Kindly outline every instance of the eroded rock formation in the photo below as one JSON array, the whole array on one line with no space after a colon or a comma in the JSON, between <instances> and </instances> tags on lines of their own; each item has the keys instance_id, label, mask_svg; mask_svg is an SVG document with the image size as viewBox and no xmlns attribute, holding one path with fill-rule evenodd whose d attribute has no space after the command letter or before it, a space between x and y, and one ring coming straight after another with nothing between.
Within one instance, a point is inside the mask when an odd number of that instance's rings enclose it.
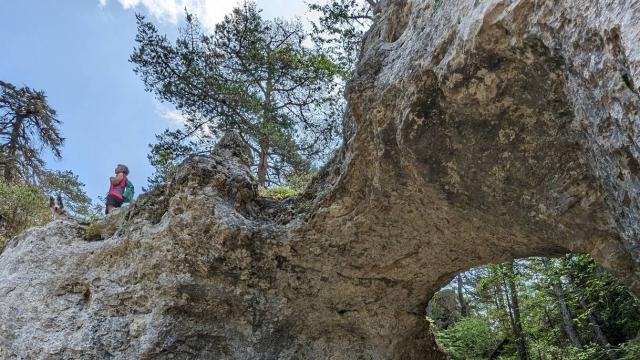
<instances>
[{"instance_id":1,"label":"eroded rock formation","mask_svg":"<svg viewBox=\"0 0 640 360\"><path fill-rule=\"evenodd\" d=\"M349 84L344 146L303 197L281 203L259 198L248 165L250 156L232 135L225 138L211 157L191 157L171 183L141 197L134 205L102 223L102 241L84 241L84 229L73 221L57 221L12 239L0 260L0 358L50 358L375 359L440 359L446 356L436 346L424 320L424 307L430 296L459 272L476 265L535 255L557 256L568 252L588 253L640 295L639 208L640 149L638 143L640 96L640 5L637 1L545 0L388 0L380 10L379 20L369 32L355 79Z\"/></svg>"}]
</instances>

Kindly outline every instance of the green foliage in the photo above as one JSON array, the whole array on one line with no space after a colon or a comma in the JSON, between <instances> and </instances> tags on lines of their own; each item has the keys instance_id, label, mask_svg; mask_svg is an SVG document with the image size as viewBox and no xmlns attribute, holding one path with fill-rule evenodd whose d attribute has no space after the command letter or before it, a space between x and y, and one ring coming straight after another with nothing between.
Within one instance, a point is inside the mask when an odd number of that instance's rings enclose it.
<instances>
[{"instance_id":1,"label":"green foliage","mask_svg":"<svg viewBox=\"0 0 640 360\"><path fill-rule=\"evenodd\" d=\"M91 222L85 229L85 233L83 238L87 241L90 241L101 240L102 238L100 225L96 222Z\"/></svg>"},{"instance_id":2,"label":"green foliage","mask_svg":"<svg viewBox=\"0 0 640 360\"><path fill-rule=\"evenodd\" d=\"M344 79L349 79L355 67L362 45L364 34L372 23L375 17L376 8L383 0L332 0L328 1L318 1L308 4L310 10L319 14L318 20L312 23L313 32L311 36L314 41L334 63L340 65L340 73Z\"/></svg>"},{"instance_id":3,"label":"green foliage","mask_svg":"<svg viewBox=\"0 0 640 360\"><path fill-rule=\"evenodd\" d=\"M468 359L486 359L488 355L479 355L478 348L459 346L458 342L464 344L464 328L458 329L457 324L469 318L480 318L488 324L495 339L509 339L508 344L503 347L499 359L518 359L513 330L513 313L509 306L509 300L512 295L509 281L515 281L524 338L531 358L546 360L557 359L581 360L610 358L607 348L611 348L622 359L639 359L640 341L637 336L640 331L640 301L629 294L628 290L605 271L589 256L580 255L547 260L547 267L539 257L515 261L513 273L506 264L482 266L465 272L464 296L471 310L470 316L459 321L445 330L439 328L436 333L437 341L450 351L453 358ZM557 296L552 284L558 285L563 294L574 327L583 346L579 347L574 345L567 334ZM595 334L594 323L600 328L606 344ZM454 285L450 284L443 290L451 292Z\"/></svg>"},{"instance_id":4,"label":"green foliage","mask_svg":"<svg viewBox=\"0 0 640 360\"><path fill-rule=\"evenodd\" d=\"M287 176L285 184L267 188L259 186L259 194L260 196L272 198L278 200L283 200L288 198L302 195L313 178L318 173L314 170L309 171L296 171ZM305 206L311 206L308 202Z\"/></svg>"},{"instance_id":5,"label":"green foliage","mask_svg":"<svg viewBox=\"0 0 640 360\"><path fill-rule=\"evenodd\" d=\"M92 201L84 191L84 185L74 173L68 170L66 171L43 171L40 177L39 184L45 194L60 194L64 203L65 209L73 214L80 216L88 217L91 213Z\"/></svg>"},{"instance_id":6,"label":"green foliage","mask_svg":"<svg viewBox=\"0 0 640 360\"><path fill-rule=\"evenodd\" d=\"M451 325L460 320L461 316L460 306L457 300L455 291L452 289L443 289L435 294L429 303L427 310L428 317L441 329L446 329Z\"/></svg>"},{"instance_id":7,"label":"green foliage","mask_svg":"<svg viewBox=\"0 0 640 360\"><path fill-rule=\"evenodd\" d=\"M590 256L572 256L561 261L559 265L564 273L569 275L571 282L570 290L574 296L573 302L580 307L579 319L587 319L590 313L596 315L613 345L623 342L627 339L634 338L640 331L640 302L628 292L627 288L600 267ZM580 298L585 303L586 308L581 307Z\"/></svg>"},{"instance_id":8,"label":"green foliage","mask_svg":"<svg viewBox=\"0 0 640 360\"><path fill-rule=\"evenodd\" d=\"M316 175L318 171L312 170L307 171L297 171L292 173L287 176L286 181L286 185L292 189L300 193L303 193Z\"/></svg>"},{"instance_id":9,"label":"green foliage","mask_svg":"<svg viewBox=\"0 0 640 360\"><path fill-rule=\"evenodd\" d=\"M160 35L153 24L138 16L137 46L130 58L148 90L153 92L159 100L174 104L187 119L183 130L165 132L152 147L151 162L158 170L156 182L164 182L170 177L175 165L189 154L210 150L210 146L222 132L236 131L254 151L259 183L264 186L282 183L282 179L294 170L306 170L313 159L320 159L330 152L341 129L339 122L343 109L338 99L341 94L335 81L340 69L323 52L305 45L307 36L301 23L297 21L264 20L253 2L248 1L237 7L218 24L212 34L204 34L195 16L187 14L186 24L180 31L175 44L170 43L166 36Z\"/></svg>"},{"instance_id":10,"label":"green foliage","mask_svg":"<svg viewBox=\"0 0 640 360\"><path fill-rule=\"evenodd\" d=\"M301 192L291 187L287 186L276 186L271 188L267 188L259 187L259 194L260 196L272 198L278 200L284 200L288 198L297 196L301 195Z\"/></svg>"},{"instance_id":11,"label":"green foliage","mask_svg":"<svg viewBox=\"0 0 640 360\"><path fill-rule=\"evenodd\" d=\"M50 220L50 213L48 209L48 202L44 197L41 191L38 187L33 185L13 184L9 184L2 180L0 180L0 214L0 245L0 249L4 248L4 243L9 239L15 236L27 228L44 224Z\"/></svg>"},{"instance_id":12,"label":"green foliage","mask_svg":"<svg viewBox=\"0 0 640 360\"><path fill-rule=\"evenodd\" d=\"M101 220L105 217L104 210L105 212L105 203L106 199L99 195L97 203L92 203L87 214L82 217L84 221L89 223L93 223L97 222Z\"/></svg>"},{"instance_id":13,"label":"green foliage","mask_svg":"<svg viewBox=\"0 0 640 360\"><path fill-rule=\"evenodd\" d=\"M569 360L583 360L604 359L608 359L606 350L599 346L593 345L588 345L581 349L574 347L567 347L564 352L561 358Z\"/></svg>"},{"instance_id":14,"label":"green foliage","mask_svg":"<svg viewBox=\"0 0 640 360\"><path fill-rule=\"evenodd\" d=\"M192 136L187 135L182 129L172 131L166 129L162 134L156 135L156 143L149 145L151 150L147 157L151 165L154 167L155 171L153 175L147 179L149 184L152 188L161 184L169 182L175 175L181 162L189 155L209 152L213 149L214 143L214 139L210 137L204 137L197 134Z\"/></svg>"},{"instance_id":15,"label":"green foliage","mask_svg":"<svg viewBox=\"0 0 640 360\"><path fill-rule=\"evenodd\" d=\"M50 220L47 195L61 196L65 208L70 214L87 217L92 212L90 199L83 190L84 185L72 171L52 171L46 169L42 153L45 149L50 151L55 158L62 158L61 150L64 140L59 130L60 122L56 116L56 112L48 103L44 92L25 87L19 88L9 83L0 81L0 169L2 173L0 184L0 250L8 239L33 226L42 225Z\"/></svg>"},{"instance_id":16,"label":"green foliage","mask_svg":"<svg viewBox=\"0 0 640 360\"><path fill-rule=\"evenodd\" d=\"M468 317L459 321L447 329L442 330L436 329L435 331L438 343L446 349L452 359L459 359L461 360L486 358L487 353L491 351L496 345L496 334L492 329L486 318L479 317Z\"/></svg>"},{"instance_id":17,"label":"green foliage","mask_svg":"<svg viewBox=\"0 0 640 360\"><path fill-rule=\"evenodd\" d=\"M631 360L640 359L640 335L622 345L622 355L621 360Z\"/></svg>"},{"instance_id":18,"label":"green foliage","mask_svg":"<svg viewBox=\"0 0 640 360\"><path fill-rule=\"evenodd\" d=\"M44 162L42 158L42 150L49 149L55 158L61 158L61 150L64 140L58 128L60 122L56 116L56 111L49 106L44 92L25 87L19 88L9 83L0 81L0 167L4 180L9 183L22 182L33 182L32 179L39 177L44 170Z\"/></svg>"}]
</instances>

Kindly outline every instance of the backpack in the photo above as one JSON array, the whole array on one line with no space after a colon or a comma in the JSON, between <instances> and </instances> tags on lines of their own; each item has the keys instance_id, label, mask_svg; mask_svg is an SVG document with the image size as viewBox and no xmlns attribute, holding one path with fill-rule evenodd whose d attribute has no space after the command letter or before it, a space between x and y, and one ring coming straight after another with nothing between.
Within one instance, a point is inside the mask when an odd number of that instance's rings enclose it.
<instances>
[{"instance_id":1,"label":"backpack","mask_svg":"<svg viewBox=\"0 0 640 360\"><path fill-rule=\"evenodd\" d=\"M130 182L127 178L124 190L122 194L125 203L129 203L133 199L135 191L133 183L131 182Z\"/></svg>"}]
</instances>

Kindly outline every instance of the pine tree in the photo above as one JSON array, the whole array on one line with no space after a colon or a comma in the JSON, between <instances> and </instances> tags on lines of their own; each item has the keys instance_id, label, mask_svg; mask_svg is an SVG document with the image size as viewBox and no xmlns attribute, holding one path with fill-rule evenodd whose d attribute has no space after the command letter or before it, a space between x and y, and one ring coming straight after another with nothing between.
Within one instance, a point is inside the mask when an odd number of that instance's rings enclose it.
<instances>
[{"instance_id":1,"label":"pine tree","mask_svg":"<svg viewBox=\"0 0 640 360\"><path fill-rule=\"evenodd\" d=\"M545 271L546 276L549 280L549 284L555 298L556 298L558 305L558 309L561 315L563 324L563 328L568 337L575 347L582 348L583 344L581 339L573 323L573 315L566 301L566 293L560 277L556 275L552 266L551 266L548 258L542 256L541 260Z\"/></svg>"},{"instance_id":2,"label":"pine tree","mask_svg":"<svg viewBox=\"0 0 640 360\"><path fill-rule=\"evenodd\" d=\"M312 23L313 30L312 35L313 40L326 52L335 63L339 64L345 78L349 78L355 67L362 47L362 41L365 33L373 22L383 0L332 0L310 3L308 9L319 14L318 20Z\"/></svg>"},{"instance_id":3,"label":"pine tree","mask_svg":"<svg viewBox=\"0 0 640 360\"><path fill-rule=\"evenodd\" d=\"M49 149L56 158L61 158L61 150L64 140L58 128L60 123L56 116L56 111L48 105L44 91L37 91L27 87L19 88L9 83L0 81L0 164L2 167L4 180L9 183L19 180L31 183L43 170L44 162L42 158L42 152L43 148Z\"/></svg>"},{"instance_id":4,"label":"pine tree","mask_svg":"<svg viewBox=\"0 0 640 360\"><path fill-rule=\"evenodd\" d=\"M20 88L7 82L0 81L0 167L5 188L9 188L24 194L31 194L24 199L30 199L34 189L39 189L41 194L56 194L62 197L68 210L79 215L88 214L91 200L85 193L83 189L84 185L72 171L55 171L47 170L42 156L44 150L49 150L55 158L60 159L64 141L59 128L61 124L56 115L56 111L48 104L46 95L43 91L35 90L25 86ZM32 200L21 202L17 201L13 204L31 204ZM23 205L15 205L14 210L25 209ZM8 216L4 216L6 228L8 225ZM19 223L28 224L27 218Z\"/></svg>"},{"instance_id":5,"label":"pine tree","mask_svg":"<svg viewBox=\"0 0 640 360\"><path fill-rule=\"evenodd\" d=\"M136 72L142 79L148 91L152 91L160 100L174 104L187 118L184 131L171 133L164 137L165 144L174 143L156 151L167 151L184 141L190 141L192 136L213 137L224 131L236 131L253 150L256 156L258 182L262 185L278 183L281 176L296 169L302 169L309 166L308 159L324 155L340 131L338 120L342 110L334 99L338 96L335 79L339 69L323 54L305 45L306 36L301 23L278 20L265 21L253 2L245 2L218 24L212 34L204 34L195 16L187 13L185 26L181 30L174 45L142 16L138 15L137 45L131 58Z\"/></svg>"}]
</instances>

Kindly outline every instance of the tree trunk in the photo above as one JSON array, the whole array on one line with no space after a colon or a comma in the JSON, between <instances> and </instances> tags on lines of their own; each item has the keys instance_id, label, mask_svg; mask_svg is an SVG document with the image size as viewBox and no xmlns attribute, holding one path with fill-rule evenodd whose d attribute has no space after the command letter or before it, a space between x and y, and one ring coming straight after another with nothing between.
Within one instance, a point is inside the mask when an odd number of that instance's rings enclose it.
<instances>
[{"instance_id":1,"label":"tree trunk","mask_svg":"<svg viewBox=\"0 0 640 360\"><path fill-rule=\"evenodd\" d=\"M23 121L24 121L24 116L20 115L16 115L15 120L9 141L7 144L7 150L5 162L4 167L4 180L8 183L12 183L15 179L15 175L17 164L17 158L18 144Z\"/></svg>"},{"instance_id":2,"label":"tree trunk","mask_svg":"<svg viewBox=\"0 0 640 360\"><path fill-rule=\"evenodd\" d=\"M607 355L610 360L616 360L619 358L616 352L612 347L601 328L600 323L597 317L589 308L584 296L585 291L578 281L573 277L571 273L568 273L569 280L574 288L578 291L578 297L580 306L584 311L588 312L588 320L592 329L597 342L601 346L607 350ZM565 259L567 260L572 261L569 259Z\"/></svg>"},{"instance_id":3,"label":"tree trunk","mask_svg":"<svg viewBox=\"0 0 640 360\"><path fill-rule=\"evenodd\" d=\"M572 315L567 305L564 290L560 281L555 279L550 279L552 289L558 303L562 318L565 332L575 347L582 348L583 346L582 342L574 326ZM543 257L541 259L544 267L546 270L550 270L549 262L547 258Z\"/></svg>"},{"instance_id":4,"label":"tree trunk","mask_svg":"<svg viewBox=\"0 0 640 360\"><path fill-rule=\"evenodd\" d=\"M544 313L546 320L550 326L554 326L554 322L550 315L549 314L548 310L545 306L544 311Z\"/></svg>"},{"instance_id":5,"label":"tree trunk","mask_svg":"<svg viewBox=\"0 0 640 360\"><path fill-rule=\"evenodd\" d=\"M462 275L458 273L457 278L457 291L458 299L460 304L461 314L462 317L467 317L468 315L468 310L466 302L464 298L463 289L463 282Z\"/></svg>"},{"instance_id":6,"label":"tree trunk","mask_svg":"<svg viewBox=\"0 0 640 360\"><path fill-rule=\"evenodd\" d=\"M515 328L516 328L514 315L513 314L513 308L510 295L507 287L506 282L503 281L503 291L505 295L505 297L507 313L509 317L509 322L511 326L511 329L514 334L514 336L517 340L517 336L515 333Z\"/></svg>"},{"instance_id":7,"label":"tree trunk","mask_svg":"<svg viewBox=\"0 0 640 360\"><path fill-rule=\"evenodd\" d=\"M493 360L498 358L503 352L505 346L509 343L509 339L505 338L499 343L495 349L491 352L489 356L489 360Z\"/></svg>"},{"instance_id":8,"label":"tree trunk","mask_svg":"<svg viewBox=\"0 0 640 360\"><path fill-rule=\"evenodd\" d=\"M579 296L579 301L582 308L589 313L588 318L593 331L597 342L603 347L607 350L607 354L610 360L617 360L618 358L617 354L616 354L601 328L599 324L600 323L597 317L593 312L589 310L585 300L583 296Z\"/></svg>"},{"instance_id":9,"label":"tree trunk","mask_svg":"<svg viewBox=\"0 0 640 360\"><path fill-rule=\"evenodd\" d=\"M496 302L496 308L498 313L503 312L509 319L508 323L511 329L513 328L513 317L509 305L509 301L507 293L506 295L506 290L501 284L496 284L495 288ZM506 332L508 331L507 326L504 326ZM507 322L499 321L501 324ZM507 299L504 298L507 297Z\"/></svg>"},{"instance_id":10,"label":"tree trunk","mask_svg":"<svg viewBox=\"0 0 640 360\"><path fill-rule=\"evenodd\" d=\"M266 187L266 177L267 169L268 163L267 165L268 151L268 145L265 140L260 143L260 152L259 157L258 174L257 172L258 180L258 184L261 186Z\"/></svg>"},{"instance_id":11,"label":"tree trunk","mask_svg":"<svg viewBox=\"0 0 640 360\"><path fill-rule=\"evenodd\" d=\"M516 341L517 351L519 360L528 360L528 356L524 334L522 328L521 318L516 286L514 278L515 274L513 267L513 261L507 265L507 268L509 275L507 280L510 294L511 294L509 304L513 317L513 330Z\"/></svg>"},{"instance_id":12,"label":"tree trunk","mask_svg":"<svg viewBox=\"0 0 640 360\"><path fill-rule=\"evenodd\" d=\"M263 114L263 125L267 129L271 123L272 125L273 115L272 93L273 89L273 68L270 63L267 69L267 75L264 93L264 101L262 110ZM258 185L266 188L266 178L268 166L269 135L268 131L262 134L263 138L259 141L260 149L258 171ZM268 54L271 54L270 50Z\"/></svg>"}]
</instances>

